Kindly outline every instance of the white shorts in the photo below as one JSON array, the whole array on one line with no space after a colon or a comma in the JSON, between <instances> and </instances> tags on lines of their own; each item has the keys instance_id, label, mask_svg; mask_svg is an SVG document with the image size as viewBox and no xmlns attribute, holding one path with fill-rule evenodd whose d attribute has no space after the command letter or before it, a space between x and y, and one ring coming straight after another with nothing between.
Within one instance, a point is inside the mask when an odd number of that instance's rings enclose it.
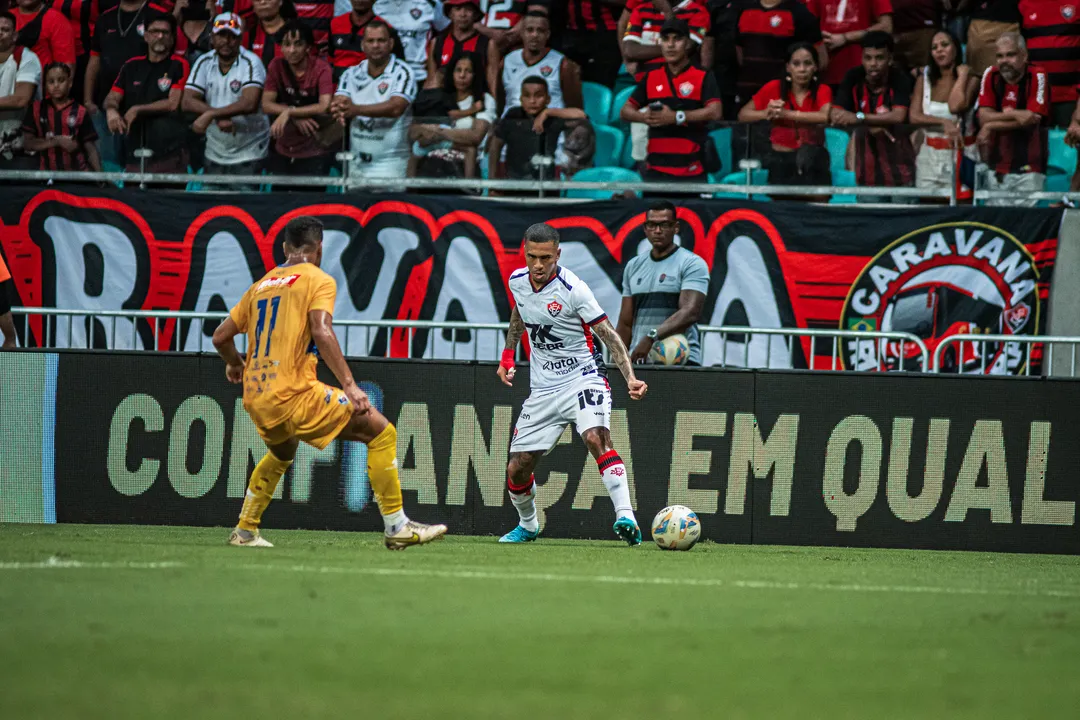
<instances>
[{"instance_id":1,"label":"white shorts","mask_svg":"<svg viewBox=\"0 0 1080 720\"><path fill-rule=\"evenodd\" d=\"M610 429L610 418L612 406L611 391L606 379L593 375L578 380L554 391L532 392L523 405L514 429L510 452L547 451L553 448L567 425L573 422L579 435L592 428L599 427Z\"/></svg>"}]
</instances>

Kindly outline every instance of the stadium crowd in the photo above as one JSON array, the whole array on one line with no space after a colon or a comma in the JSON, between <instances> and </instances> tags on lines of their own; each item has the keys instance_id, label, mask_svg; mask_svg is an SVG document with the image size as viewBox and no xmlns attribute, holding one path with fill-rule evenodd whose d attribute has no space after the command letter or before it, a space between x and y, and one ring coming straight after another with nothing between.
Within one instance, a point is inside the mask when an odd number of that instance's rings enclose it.
<instances>
[{"instance_id":1,"label":"stadium crowd","mask_svg":"<svg viewBox=\"0 0 1080 720\"><path fill-rule=\"evenodd\" d=\"M347 162L347 173L374 178L426 177L559 178L593 165L632 168L646 180L704 182L738 170L738 159L759 159L772 185L840 185L838 166L862 186L950 188L983 166L990 189L1042 190L1056 149L1080 142L1080 5L1062 0L606 0L135 0L0 0L0 169L118 169L244 175L327 176ZM828 130L843 131L843 146L828 141Z\"/></svg>"}]
</instances>

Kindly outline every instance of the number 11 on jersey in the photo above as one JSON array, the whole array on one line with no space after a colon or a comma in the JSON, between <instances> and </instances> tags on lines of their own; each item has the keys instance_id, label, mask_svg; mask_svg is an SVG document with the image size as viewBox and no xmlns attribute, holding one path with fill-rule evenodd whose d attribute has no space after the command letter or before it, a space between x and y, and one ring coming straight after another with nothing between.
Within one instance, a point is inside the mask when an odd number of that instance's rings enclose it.
<instances>
[{"instance_id":1,"label":"number 11 on jersey","mask_svg":"<svg viewBox=\"0 0 1080 720\"><path fill-rule=\"evenodd\" d=\"M268 356L271 349L271 341L272 333L276 324L281 296L276 296L269 299L262 299L257 302L258 314L255 331L255 347L252 354L253 358L259 356L259 349L262 345L261 340L265 326L266 330L266 339L265 348L263 355ZM266 328L266 322L267 306L269 302L270 308L270 313L269 326Z\"/></svg>"}]
</instances>

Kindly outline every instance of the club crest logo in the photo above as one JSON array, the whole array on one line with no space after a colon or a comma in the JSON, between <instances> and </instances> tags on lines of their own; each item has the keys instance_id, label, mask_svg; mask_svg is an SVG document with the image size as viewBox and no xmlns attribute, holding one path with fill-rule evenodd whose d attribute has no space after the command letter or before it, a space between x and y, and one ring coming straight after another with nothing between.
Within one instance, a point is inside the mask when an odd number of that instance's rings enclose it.
<instances>
[{"instance_id":1,"label":"club crest logo","mask_svg":"<svg viewBox=\"0 0 1080 720\"><path fill-rule=\"evenodd\" d=\"M414 8L410 10L410 14L414 20L419 20L422 15L422 10L418 8Z\"/></svg>"},{"instance_id":2,"label":"club crest logo","mask_svg":"<svg viewBox=\"0 0 1080 720\"><path fill-rule=\"evenodd\" d=\"M678 87L679 94L684 97L689 96L693 92L694 88L693 84L688 81L680 84Z\"/></svg>"},{"instance_id":3,"label":"club crest logo","mask_svg":"<svg viewBox=\"0 0 1080 720\"><path fill-rule=\"evenodd\" d=\"M666 273L662 273L659 277L659 282L661 282L661 283L665 281L667 277Z\"/></svg>"},{"instance_id":4,"label":"club crest logo","mask_svg":"<svg viewBox=\"0 0 1080 720\"><path fill-rule=\"evenodd\" d=\"M552 317L557 317L563 308L563 306L556 300L554 300L547 305L547 309L549 313Z\"/></svg>"},{"instance_id":5,"label":"club crest logo","mask_svg":"<svg viewBox=\"0 0 1080 720\"><path fill-rule=\"evenodd\" d=\"M231 81L229 86L231 91L234 93L240 92L241 88L241 82L238 78Z\"/></svg>"},{"instance_id":6,"label":"club crest logo","mask_svg":"<svg viewBox=\"0 0 1080 720\"><path fill-rule=\"evenodd\" d=\"M778 15L774 15L770 17L769 23L772 28L777 28L781 25L782 21L781 17Z\"/></svg>"},{"instance_id":7,"label":"club crest logo","mask_svg":"<svg viewBox=\"0 0 1080 720\"><path fill-rule=\"evenodd\" d=\"M383 82L378 85L377 89L380 94L384 94L387 90L389 86L387 82Z\"/></svg>"},{"instance_id":8,"label":"club crest logo","mask_svg":"<svg viewBox=\"0 0 1080 720\"><path fill-rule=\"evenodd\" d=\"M540 72L542 76L546 78L551 75L553 71L552 67L548 65L545 65L540 68Z\"/></svg>"},{"instance_id":9,"label":"club crest logo","mask_svg":"<svg viewBox=\"0 0 1080 720\"><path fill-rule=\"evenodd\" d=\"M1040 322L1039 270L1031 253L1020 241L1000 228L976 222L955 222L923 228L895 240L865 266L850 290L841 315L840 329L904 332L920 338L929 351L931 364L938 347L944 344L941 357L944 371L974 374L1022 374L1027 366L1031 344L1015 342L978 341L978 335L1035 335ZM854 338L845 340L841 361L847 370L921 370L921 353L914 344ZM972 335L972 342L945 342L958 335Z\"/></svg>"},{"instance_id":10,"label":"club crest logo","mask_svg":"<svg viewBox=\"0 0 1080 720\"><path fill-rule=\"evenodd\" d=\"M157 80L157 86L162 93L168 91L172 83L172 79L167 75L162 77Z\"/></svg>"},{"instance_id":11,"label":"club crest logo","mask_svg":"<svg viewBox=\"0 0 1080 720\"><path fill-rule=\"evenodd\" d=\"M1075 17L1076 11L1075 6L1070 4L1062 6L1060 11L1062 16L1065 20L1070 21Z\"/></svg>"},{"instance_id":12,"label":"club crest logo","mask_svg":"<svg viewBox=\"0 0 1080 720\"><path fill-rule=\"evenodd\" d=\"M145 23L139 23L137 26L136 30L139 36L143 37L145 33Z\"/></svg>"}]
</instances>

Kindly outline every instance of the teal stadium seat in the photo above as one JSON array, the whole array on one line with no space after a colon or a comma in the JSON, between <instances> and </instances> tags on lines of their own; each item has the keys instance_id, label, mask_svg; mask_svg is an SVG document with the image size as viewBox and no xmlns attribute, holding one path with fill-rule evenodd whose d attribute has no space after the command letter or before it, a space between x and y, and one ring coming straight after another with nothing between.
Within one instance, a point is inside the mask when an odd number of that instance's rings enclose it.
<instances>
[{"instance_id":1,"label":"teal stadium seat","mask_svg":"<svg viewBox=\"0 0 1080 720\"><path fill-rule=\"evenodd\" d=\"M725 175L719 182L720 184L741 185L747 185L746 171L737 171ZM752 170L752 182L756 185L768 185L768 171L764 169ZM713 195L714 198L723 199L746 199L745 193L738 193L718 192ZM770 197L766 195L754 194L751 199L762 202L767 202L772 201Z\"/></svg>"},{"instance_id":2,"label":"teal stadium seat","mask_svg":"<svg viewBox=\"0 0 1080 720\"><path fill-rule=\"evenodd\" d=\"M582 82L582 88L585 113L593 125L606 125L610 116L612 103L612 91L608 88L593 82Z\"/></svg>"},{"instance_id":3,"label":"teal stadium seat","mask_svg":"<svg viewBox=\"0 0 1080 720\"><path fill-rule=\"evenodd\" d=\"M732 130L729 126L711 131L708 135L712 138L721 161L722 166L720 172L710 175L710 182L719 182L721 178L737 169L733 164L731 145Z\"/></svg>"},{"instance_id":4,"label":"teal stadium seat","mask_svg":"<svg viewBox=\"0 0 1080 720\"><path fill-rule=\"evenodd\" d=\"M1077 164L1077 149L1064 144L1066 131L1062 129L1050 129L1049 134L1049 159L1048 163L1051 168L1057 168L1070 177L1076 168Z\"/></svg>"},{"instance_id":5,"label":"teal stadium seat","mask_svg":"<svg viewBox=\"0 0 1080 720\"><path fill-rule=\"evenodd\" d=\"M825 128L826 147L830 155L830 170L834 173L845 170L846 153L850 135L846 131L835 128Z\"/></svg>"},{"instance_id":6,"label":"teal stadium seat","mask_svg":"<svg viewBox=\"0 0 1080 720\"><path fill-rule=\"evenodd\" d=\"M632 95L635 88L632 86L619 91L614 97L611 105L611 109L609 117L609 124L624 127L628 125L620 120L620 113L628 98Z\"/></svg>"},{"instance_id":7,"label":"teal stadium seat","mask_svg":"<svg viewBox=\"0 0 1080 720\"><path fill-rule=\"evenodd\" d=\"M855 175L854 171L833 169L831 174L832 176L832 185L840 187L856 187ZM833 195L830 200L830 204L855 204L857 201L857 197L853 195Z\"/></svg>"},{"instance_id":8,"label":"teal stadium seat","mask_svg":"<svg viewBox=\"0 0 1080 720\"><path fill-rule=\"evenodd\" d=\"M642 182L641 176L634 171L619 167L595 167L583 169L573 176L572 180L588 182ZM571 198L604 200L611 199L616 190L598 190L572 189L566 191L566 197Z\"/></svg>"},{"instance_id":9,"label":"teal stadium seat","mask_svg":"<svg viewBox=\"0 0 1080 720\"><path fill-rule=\"evenodd\" d=\"M615 167L619 165L625 138L621 129L605 125L593 125L596 136L596 145L593 163L594 167Z\"/></svg>"}]
</instances>

